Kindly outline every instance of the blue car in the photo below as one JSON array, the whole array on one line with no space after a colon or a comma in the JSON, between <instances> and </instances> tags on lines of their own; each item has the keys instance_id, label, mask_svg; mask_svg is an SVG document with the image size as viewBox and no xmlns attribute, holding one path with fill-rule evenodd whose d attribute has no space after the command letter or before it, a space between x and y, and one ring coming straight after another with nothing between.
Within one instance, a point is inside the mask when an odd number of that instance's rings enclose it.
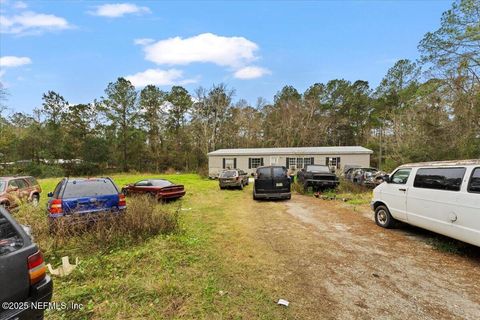
<instances>
[{"instance_id":1,"label":"blue car","mask_svg":"<svg viewBox=\"0 0 480 320\"><path fill-rule=\"evenodd\" d=\"M48 214L51 221L57 219L75 214L75 216L87 215L92 218L99 213L120 213L126 209L126 201L125 197L110 178L63 178L57 185L53 193L51 191L48 195L49 199L47 205Z\"/></svg>"}]
</instances>

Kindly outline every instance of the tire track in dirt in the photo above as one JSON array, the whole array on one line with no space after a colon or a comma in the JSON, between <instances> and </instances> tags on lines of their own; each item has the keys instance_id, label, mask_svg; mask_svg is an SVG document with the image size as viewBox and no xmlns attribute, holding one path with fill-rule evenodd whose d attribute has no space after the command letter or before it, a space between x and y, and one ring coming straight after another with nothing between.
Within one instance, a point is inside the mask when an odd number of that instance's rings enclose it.
<instances>
[{"instance_id":1,"label":"tire track in dirt","mask_svg":"<svg viewBox=\"0 0 480 320\"><path fill-rule=\"evenodd\" d=\"M320 318L365 319L376 318L471 319L477 319L480 314L480 263L477 259L440 252L402 231L382 230L374 224L368 214L356 212L337 203L296 195L291 201L274 203L275 210L265 210L265 202L256 202L252 206L259 220L258 239L268 243L277 255L283 269L285 282L291 289L285 293L291 295L292 308L299 308L302 314L311 319Z\"/></svg>"}]
</instances>

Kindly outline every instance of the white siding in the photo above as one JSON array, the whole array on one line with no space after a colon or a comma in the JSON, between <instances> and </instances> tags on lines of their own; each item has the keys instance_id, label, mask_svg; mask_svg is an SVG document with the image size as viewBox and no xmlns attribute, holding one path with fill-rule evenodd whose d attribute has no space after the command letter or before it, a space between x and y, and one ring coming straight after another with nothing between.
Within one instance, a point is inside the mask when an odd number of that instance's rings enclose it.
<instances>
[{"instance_id":1,"label":"white siding","mask_svg":"<svg viewBox=\"0 0 480 320\"><path fill-rule=\"evenodd\" d=\"M276 164L286 166L286 158L295 158L299 157L304 158L314 157L314 163L324 165L326 162L326 157L340 157L340 165L342 170L346 164L351 165L358 165L367 167L370 166L370 154L348 154L312 155L296 155L292 154L288 155L260 156L252 154L253 155L221 156L210 155L208 158L209 168L209 176L216 177L223 168L223 158L236 158L237 168L244 170L249 174L255 172L254 168L248 169L249 162L249 158L264 158L264 165L271 165L271 157L278 161Z\"/></svg>"}]
</instances>

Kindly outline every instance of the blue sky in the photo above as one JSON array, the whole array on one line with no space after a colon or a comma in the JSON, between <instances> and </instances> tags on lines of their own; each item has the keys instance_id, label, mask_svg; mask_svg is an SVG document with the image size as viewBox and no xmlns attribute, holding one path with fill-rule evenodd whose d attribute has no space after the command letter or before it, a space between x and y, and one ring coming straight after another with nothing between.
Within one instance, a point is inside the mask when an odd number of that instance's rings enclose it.
<instances>
[{"instance_id":1,"label":"blue sky","mask_svg":"<svg viewBox=\"0 0 480 320\"><path fill-rule=\"evenodd\" d=\"M416 59L418 55L417 45L426 32L436 30L439 26L441 14L451 7L451 1L365 1L340 2L308 1L223 2L177 1L110 2L106 1L25 1L0 0L0 80L9 91L8 106L15 111L30 112L41 105L41 94L49 90L59 91L70 103L85 103L101 97L108 83L121 76L129 77L139 90L145 83L155 83L166 91L174 84L184 85L191 93L197 86L209 87L222 82L236 90L235 99L245 98L254 105L257 97L263 97L271 102L275 93L285 85L292 85L302 92L314 83L340 78L353 81L358 79L367 80L374 88L397 59L403 58Z\"/></svg>"}]
</instances>

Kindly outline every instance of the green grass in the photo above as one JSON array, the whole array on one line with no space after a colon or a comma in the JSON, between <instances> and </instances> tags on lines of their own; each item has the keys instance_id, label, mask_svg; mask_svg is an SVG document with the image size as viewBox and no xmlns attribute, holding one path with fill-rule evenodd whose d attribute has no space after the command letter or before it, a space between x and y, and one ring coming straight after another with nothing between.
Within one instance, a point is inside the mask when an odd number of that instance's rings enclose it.
<instances>
[{"instance_id":1,"label":"green grass","mask_svg":"<svg viewBox=\"0 0 480 320\"><path fill-rule=\"evenodd\" d=\"M180 231L168 234L159 234L139 242L105 248L87 247L80 240L77 246L62 248L49 247L45 253L46 262L58 267L62 255L69 255L72 261L79 256L80 264L70 276L63 278L54 277L54 295L52 301L81 303L85 306L82 311L48 310L46 314L47 319L197 319L249 319L253 318L268 319L293 318L287 309L280 308L274 304L274 290L265 283L256 263L252 264L251 258L237 255L225 255L225 243L236 245L236 236L243 231L236 229L232 213L239 209L238 204L250 197L250 189L243 191L218 191L218 181L206 180L195 174L168 175L130 174L111 175L118 187L146 178L164 178L186 186L187 195L179 201L157 205L169 209L180 210ZM45 206L47 193L53 190L60 179L48 178L39 181L43 190L41 206ZM37 219L46 219L46 212L37 209L34 213Z\"/></svg>"}]
</instances>

